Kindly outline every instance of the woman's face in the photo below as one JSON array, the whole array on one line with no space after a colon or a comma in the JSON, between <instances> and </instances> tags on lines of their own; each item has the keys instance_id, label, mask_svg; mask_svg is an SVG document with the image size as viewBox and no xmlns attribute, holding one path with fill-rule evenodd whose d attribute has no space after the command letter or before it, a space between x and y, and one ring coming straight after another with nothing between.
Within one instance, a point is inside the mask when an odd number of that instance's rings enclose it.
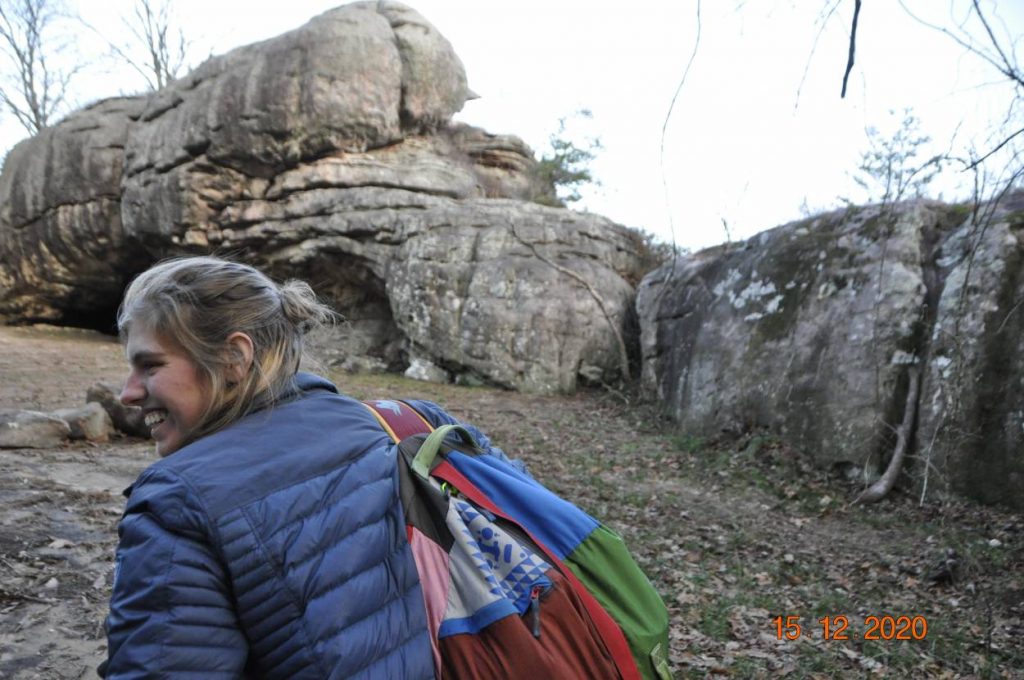
<instances>
[{"instance_id":1,"label":"woman's face","mask_svg":"<svg viewBox=\"0 0 1024 680\"><path fill-rule=\"evenodd\" d=\"M140 323L129 332L126 350L130 372L120 396L122 404L141 407L155 443L158 456L164 457L181 448L191 431L195 429L211 400L210 390L193 361L177 345L166 340Z\"/></svg>"}]
</instances>

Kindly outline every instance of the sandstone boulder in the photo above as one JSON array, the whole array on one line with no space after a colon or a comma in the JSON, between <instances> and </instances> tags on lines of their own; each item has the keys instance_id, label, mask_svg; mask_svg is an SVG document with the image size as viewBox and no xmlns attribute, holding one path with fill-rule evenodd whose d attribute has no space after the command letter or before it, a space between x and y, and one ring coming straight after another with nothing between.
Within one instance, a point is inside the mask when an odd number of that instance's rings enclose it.
<instances>
[{"instance_id":1,"label":"sandstone boulder","mask_svg":"<svg viewBox=\"0 0 1024 680\"><path fill-rule=\"evenodd\" d=\"M87 403L98 403L108 415L116 429L126 434L133 436L146 438L150 437L150 429L145 425L142 411L139 407L126 406L119 401L117 389L110 385L103 383L96 383L87 390L86 399Z\"/></svg>"},{"instance_id":2,"label":"sandstone boulder","mask_svg":"<svg viewBox=\"0 0 1024 680\"><path fill-rule=\"evenodd\" d=\"M719 248L682 259L649 275L640 287L637 304L641 322L645 386L664 400L685 429L704 435L727 431L771 430L808 449L824 464L845 461L878 466L877 452L887 438L885 425L899 415L898 385L915 358L914 343L925 295L919 245L922 222L935 218L924 205L900 214L893 225L885 225L877 209L840 212L774 229L736 246Z\"/></svg>"},{"instance_id":3,"label":"sandstone boulder","mask_svg":"<svg viewBox=\"0 0 1024 680\"><path fill-rule=\"evenodd\" d=\"M975 214L963 207L916 201L893 207L852 208L778 227L740 244L723 246L677 259L645 277L637 293L644 384L686 431L702 436L759 431L775 432L806 451L823 467L864 469L868 478L878 473L892 453L896 427L908 416L916 426L911 439L915 461L906 479L923 491L950 491L1022 507L1024 406L1022 394L1021 323L1016 304L1024 295L1020 271L1024 197L1020 193ZM920 397L908 405L907 394L911 371L923 373Z\"/></svg>"},{"instance_id":4,"label":"sandstone boulder","mask_svg":"<svg viewBox=\"0 0 1024 680\"><path fill-rule=\"evenodd\" d=\"M616 379L621 363L614 335L625 323L639 261L639 243L633 234L603 218L509 200L489 199L454 199L398 189L338 186L296 192L279 201L250 201L244 214L232 213L219 237L222 245L241 252L264 251L256 260L270 272L333 284L325 289L336 300L351 300L342 310L372 322L379 335L364 334L364 345L386 347L398 334L410 354L431 362L454 376L470 372L496 385L541 392L573 391L581 379ZM298 217L315 203L319 217ZM279 245L277 251L267 252L260 245L269 242ZM589 290L565 270L585 279Z\"/></svg>"},{"instance_id":5,"label":"sandstone boulder","mask_svg":"<svg viewBox=\"0 0 1024 680\"><path fill-rule=\"evenodd\" d=\"M121 215L121 185L124 150L129 124L139 115L145 103L142 98L121 98L106 100L69 116L64 121L15 146L7 155L0 178L0 321L57 322L69 325L87 324L94 312L111 318L127 279L138 270L139 251L125 235Z\"/></svg>"},{"instance_id":6,"label":"sandstone boulder","mask_svg":"<svg viewBox=\"0 0 1024 680\"><path fill-rule=\"evenodd\" d=\"M630 311L631 286L639 279L639 241L630 231L597 216L543 208L524 202L541 194L532 151L519 139L450 122L470 94L463 68L449 43L421 15L397 2L359 2L326 12L293 32L216 57L150 97L103 102L18 147L0 177L0 204L13 206L0 216L0 320L17 323L38 319L110 329L120 292L130 277L164 256L219 252L268 268L275 277L304 277L346 317L330 360L339 365L404 369L416 355L448 372L453 378L542 391L572 390L580 379L598 381L616 377L621 354L614 338ZM77 185L37 158L65 159ZM11 200L24 184L32 200Z\"/></svg>"},{"instance_id":7,"label":"sandstone boulder","mask_svg":"<svg viewBox=\"0 0 1024 680\"><path fill-rule=\"evenodd\" d=\"M51 415L65 421L70 427L70 438L76 440L84 440L97 443L108 442L114 430L114 424L106 411L99 403L89 402L82 407L62 409L52 412Z\"/></svg>"},{"instance_id":8,"label":"sandstone boulder","mask_svg":"<svg viewBox=\"0 0 1024 680\"><path fill-rule=\"evenodd\" d=\"M463 66L447 41L414 10L393 2L359 2L328 11L299 28L269 41L243 47L213 58L151 97L137 125L132 128L127 150L123 201L126 221L135 236L165 250L169 239L185 243L200 236L215 212L230 202L261 196L269 180L302 162L337 153L358 153L399 143L406 135L436 130L461 108L469 94Z\"/></svg>"},{"instance_id":9,"label":"sandstone boulder","mask_svg":"<svg viewBox=\"0 0 1024 680\"><path fill-rule=\"evenodd\" d=\"M59 418L42 412L22 410L0 409L0 448L53 448L61 445L70 435L71 429L67 423Z\"/></svg>"}]
</instances>

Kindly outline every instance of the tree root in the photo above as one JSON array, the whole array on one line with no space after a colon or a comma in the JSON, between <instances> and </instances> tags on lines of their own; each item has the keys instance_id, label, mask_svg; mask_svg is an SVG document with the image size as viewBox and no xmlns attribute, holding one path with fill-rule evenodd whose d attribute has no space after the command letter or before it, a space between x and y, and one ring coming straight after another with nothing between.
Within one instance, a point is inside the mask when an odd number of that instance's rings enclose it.
<instances>
[{"instance_id":1,"label":"tree root","mask_svg":"<svg viewBox=\"0 0 1024 680\"><path fill-rule=\"evenodd\" d=\"M917 408L921 370L919 366L910 368L909 377L909 384L902 421L897 431L897 439L892 457L884 474L873 484L854 499L853 503L872 503L883 499L894 487L907 453L908 443L916 414Z\"/></svg>"}]
</instances>

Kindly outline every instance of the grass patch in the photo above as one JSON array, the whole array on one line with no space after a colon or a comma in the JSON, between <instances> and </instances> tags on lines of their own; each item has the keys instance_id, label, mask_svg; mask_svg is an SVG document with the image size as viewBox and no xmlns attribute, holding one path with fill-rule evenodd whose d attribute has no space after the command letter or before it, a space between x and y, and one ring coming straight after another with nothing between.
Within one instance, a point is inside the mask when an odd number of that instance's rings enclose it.
<instances>
[{"instance_id":1,"label":"grass patch","mask_svg":"<svg viewBox=\"0 0 1024 680\"><path fill-rule=\"evenodd\" d=\"M669 437L670 444L676 450L688 454L696 454L704 450L706 443L705 439L701 437L686 433L673 435Z\"/></svg>"}]
</instances>

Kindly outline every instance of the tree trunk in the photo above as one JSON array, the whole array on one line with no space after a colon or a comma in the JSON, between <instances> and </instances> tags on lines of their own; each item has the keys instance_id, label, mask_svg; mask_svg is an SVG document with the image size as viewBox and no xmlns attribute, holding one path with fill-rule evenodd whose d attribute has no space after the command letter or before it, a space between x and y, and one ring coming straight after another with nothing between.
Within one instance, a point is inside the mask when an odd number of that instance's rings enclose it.
<instances>
[{"instance_id":1,"label":"tree trunk","mask_svg":"<svg viewBox=\"0 0 1024 680\"><path fill-rule=\"evenodd\" d=\"M897 431L897 439L892 457L884 474L873 484L855 499L853 503L872 503L881 500L892 490L901 471L908 447L908 442L916 415L921 369L918 365L910 369L909 378L909 384L902 421Z\"/></svg>"}]
</instances>

